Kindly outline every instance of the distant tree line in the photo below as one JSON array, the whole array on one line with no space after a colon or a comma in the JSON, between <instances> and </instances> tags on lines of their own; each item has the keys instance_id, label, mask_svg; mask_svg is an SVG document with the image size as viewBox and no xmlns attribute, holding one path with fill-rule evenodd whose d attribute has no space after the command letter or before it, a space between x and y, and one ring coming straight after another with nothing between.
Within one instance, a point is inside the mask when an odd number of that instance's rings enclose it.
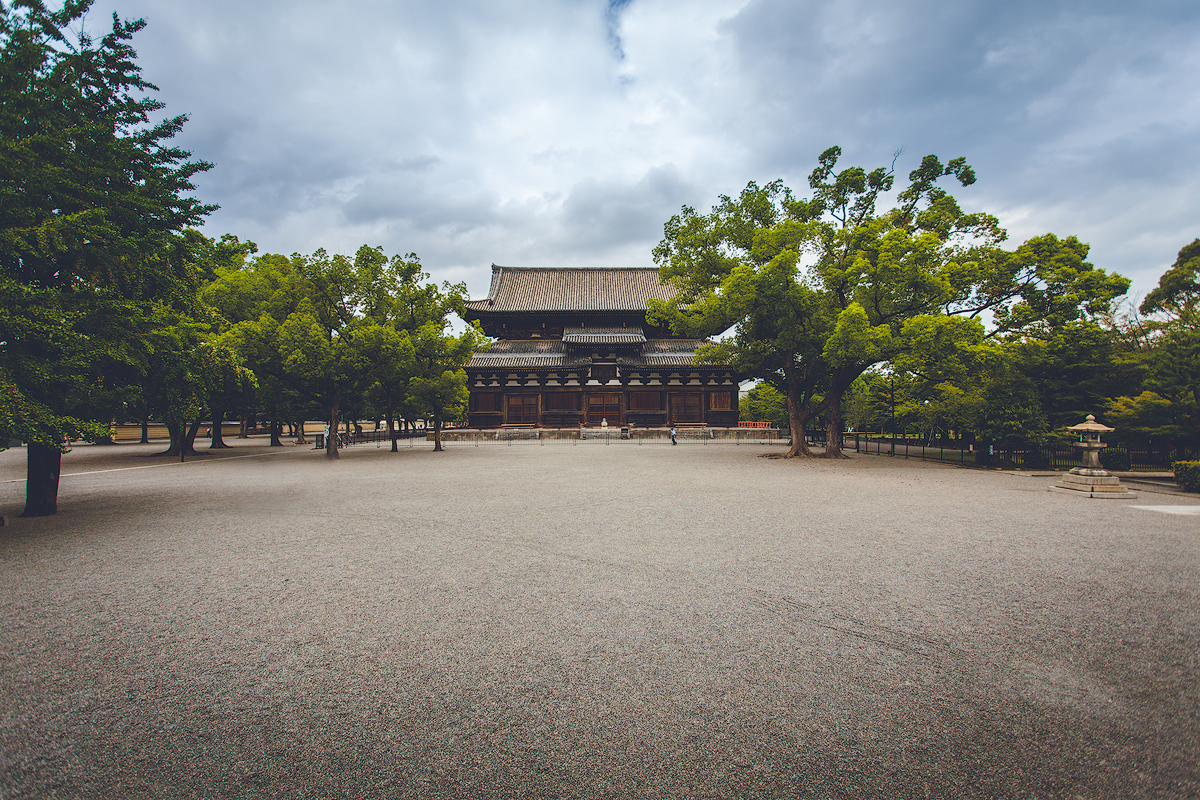
<instances>
[{"instance_id":1,"label":"distant tree line","mask_svg":"<svg viewBox=\"0 0 1200 800\"><path fill-rule=\"evenodd\" d=\"M1200 320L1195 309L1200 269L1200 239L1181 249L1177 260L1138 308L1116 307L1061 325L956 344L952 351L909 354L865 373L855 387L847 418L856 429L914 431L932 438L952 431L1007 453L1072 439L1065 429L1092 414L1117 431L1105 439L1124 444L1200 445Z\"/></svg>"},{"instance_id":2,"label":"distant tree line","mask_svg":"<svg viewBox=\"0 0 1200 800\"><path fill-rule=\"evenodd\" d=\"M255 245L228 234L214 241L190 229L183 234L199 280L189 309L166 312L152 331L152 355L125 399L125 417L163 419L171 436L170 454L194 452L194 441L201 423L212 421L212 448L226 447L220 433L222 420L231 417L266 425L275 446L287 425L302 442L304 419L327 419L331 432L355 419L385 420L395 451L397 417L431 419L438 451L442 423L464 416L467 397L465 363L486 340L474 326L456 334L451 330L451 315L460 309L467 295L465 285L431 284L415 253L388 257L380 247L361 246L352 258L319 250L310 255L256 255ZM337 436L328 436L325 443L327 457L338 458Z\"/></svg>"}]
</instances>

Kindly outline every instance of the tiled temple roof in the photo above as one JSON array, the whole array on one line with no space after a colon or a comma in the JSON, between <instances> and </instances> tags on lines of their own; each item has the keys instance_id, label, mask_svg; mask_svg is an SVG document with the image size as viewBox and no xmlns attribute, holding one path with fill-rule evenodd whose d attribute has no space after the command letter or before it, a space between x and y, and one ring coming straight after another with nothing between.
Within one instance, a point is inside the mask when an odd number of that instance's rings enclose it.
<instances>
[{"instance_id":1,"label":"tiled temple roof","mask_svg":"<svg viewBox=\"0 0 1200 800\"><path fill-rule=\"evenodd\" d=\"M646 312L648 299L670 300L676 293L674 286L660 284L656 268L576 268L508 267L493 265L492 281L487 299L466 302L466 308L471 311L500 313L515 312L562 312L583 311L592 312L615 311Z\"/></svg>"},{"instance_id":2,"label":"tiled temple roof","mask_svg":"<svg viewBox=\"0 0 1200 800\"><path fill-rule=\"evenodd\" d=\"M517 368L534 369L551 369L580 367L591 363L590 355L574 356L569 353L561 340L501 340L493 343L488 351L476 353L467 366L473 370ZM656 339L646 341L638 354L618 355L617 363L623 366L660 367L687 367L693 364L695 350L705 341L692 339Z\"/></svg>"},{"instance_id":3,"label":"tiled temple roof","mask_svg":"<svg viewBox=\"0 0 1200 800\"><path fill-rule=\"evenodd\" d=\"M626 358L618 356L618 364L633 366L655 366L660 367L689 366L693 365L696 349L702 344L708 343L703 340L685 339L659 339L647 341L637 356Z\"/></svg>"},{"instance_id":4,"label":"tiled temple roof","mask_svg":"<svg viewBox=\"0 0 1200 800\"><path fill-rule=\"evenodd\" d=\"M563 334L563 342L569 345L640 345L647 341L643 332L640 328L599 327L585 327L576 329L572 328L566 329Z\"/></svg>"},{"instance_id":5,"label":"tiled temple roof","mask_svg":"<svg viewBox=\"0 0 1200 800\"><path fill-rule=\"evenodd\" d=\"M492 344L489 350L475 353L467 367L480 369L520 367L537 369L542 368L549 369L591 363L590 354L582 356L572 357L567 354L562 341L556 340L500 340Z\"/></svg>"}]
</instances>

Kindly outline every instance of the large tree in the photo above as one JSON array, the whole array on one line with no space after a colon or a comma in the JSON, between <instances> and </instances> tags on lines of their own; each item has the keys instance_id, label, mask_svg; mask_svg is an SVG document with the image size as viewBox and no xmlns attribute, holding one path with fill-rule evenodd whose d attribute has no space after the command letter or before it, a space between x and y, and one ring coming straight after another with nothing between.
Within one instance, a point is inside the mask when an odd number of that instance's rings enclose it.
<instances>
[{"instance_id":1,"label":"large tree","mask_svg":"<svg viewBox=\"0 0 1200 800\"><path fill-rule=\"evenodd\" d=\"M1112 401L1109 409L1113 423L1125 429L1117 435L1133 433L1143 437L1200 443L1200 238L1182 247L1173 265L1160 277L1159 285L1145 297L1139 309L1146 317L1127 320L1120 327L1123 362L1127 367L1139 370L1143 376L1141 391L1123 392Z\"/></svg>"},{"instance_id":2,"label":"large tree","mask_svg":"<svg viewBox=\"0 0 1200 800\"><path fill-rule=\"evenodd\" d=\"M934 155L924 157L888 211L878 212L878 201L894 189L893 169L836 168L841 150L835 147L823 152L809 180L812 197L800 200L778 181L763 187L751 182L736 200L724 195L708 215L687 207L665 224L665 236L653 253L662 277L681 289L672 303L651 302L651 317L690 335L709 336L733 327L735 335L702 351L700 358L731 362L745 376L759 377L785 393L793 438L789 455L808 455L801 431L813 417L826 416L826 457L841 458L842 396L870 366L897 358L911 346L911 331L951 323L952 317L978 318L990 311L998 333L1064 323L1106 308L1129 284L1086 263L1087 247L1073 238L1062 240L1047 234L1008 252L1000 247L1006 236L993 215L965 212L938 183L950 176L966 187L976 180L972 169L959 157L944 164Z\"/></svg>"},{"instance_id":3,"label":"large tree","mask_svg":"<svg viewBox=\"0 0 1200 800\"><path fill-rule=\"evenodd\" d=\"M59 11L50 11L41 0L0 1L0 289L6 300L0 343L0 375L15 413L7 416L8 433L28 442L27 516L55 513L60 458L70 439L99 437L114 412L96 392L141 358L135 339L150 326L155 303L186 303L195 286L195 273L180 254L179 236L213 209L188 196L195 175L211 166L168 144L184 123L182 116L156 121L160 103L144 95L156 87L142 78L130 40L144 22L123 22L114 15L111 31L97 41L81 30L91 0L68 0Z\"/></svg>"}]
</instances>

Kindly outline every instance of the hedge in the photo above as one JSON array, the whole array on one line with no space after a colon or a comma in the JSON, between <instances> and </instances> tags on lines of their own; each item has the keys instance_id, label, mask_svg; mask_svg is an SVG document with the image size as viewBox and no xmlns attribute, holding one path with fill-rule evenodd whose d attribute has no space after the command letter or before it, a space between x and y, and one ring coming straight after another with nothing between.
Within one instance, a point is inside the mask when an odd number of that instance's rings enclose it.
<instances>
[{"instance_id":1,"label":"hedge","mask_svg":"<svg viewBox=\"0 0 1200 800\"><path fill-rule=\"evenodd\" d=\"M1178 461L1173 463L1176 484L1186 491L1195 492L1200 492L1200 461Z\"/></svg>"}]
</instances>

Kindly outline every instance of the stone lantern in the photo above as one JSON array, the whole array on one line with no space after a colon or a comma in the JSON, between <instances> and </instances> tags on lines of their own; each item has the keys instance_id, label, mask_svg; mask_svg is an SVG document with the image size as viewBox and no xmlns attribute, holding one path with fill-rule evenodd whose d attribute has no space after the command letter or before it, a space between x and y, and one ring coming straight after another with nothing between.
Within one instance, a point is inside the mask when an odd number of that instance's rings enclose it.
<instances>
[{"instance_id":1,"label":"stone lantern","mask_svg":"<svg viewBox=\"0 0 1200 800\"><path fill-rule=\"evenodd\" d=\"M1116 430L1096 422L1094 415L1089 414L1084 423L1071 427L1067 429L1080 435L1080 441L1073 444L1082 450L1081 465L1070 470L1053 489L1067 491L1094 498L1107 499L1129 499L1137 496L1120 483L1120 479L1104 469L1099 460L1100 450L1108 446L1100 441L1100 434Z\"/></svg>"}]
</instances>

